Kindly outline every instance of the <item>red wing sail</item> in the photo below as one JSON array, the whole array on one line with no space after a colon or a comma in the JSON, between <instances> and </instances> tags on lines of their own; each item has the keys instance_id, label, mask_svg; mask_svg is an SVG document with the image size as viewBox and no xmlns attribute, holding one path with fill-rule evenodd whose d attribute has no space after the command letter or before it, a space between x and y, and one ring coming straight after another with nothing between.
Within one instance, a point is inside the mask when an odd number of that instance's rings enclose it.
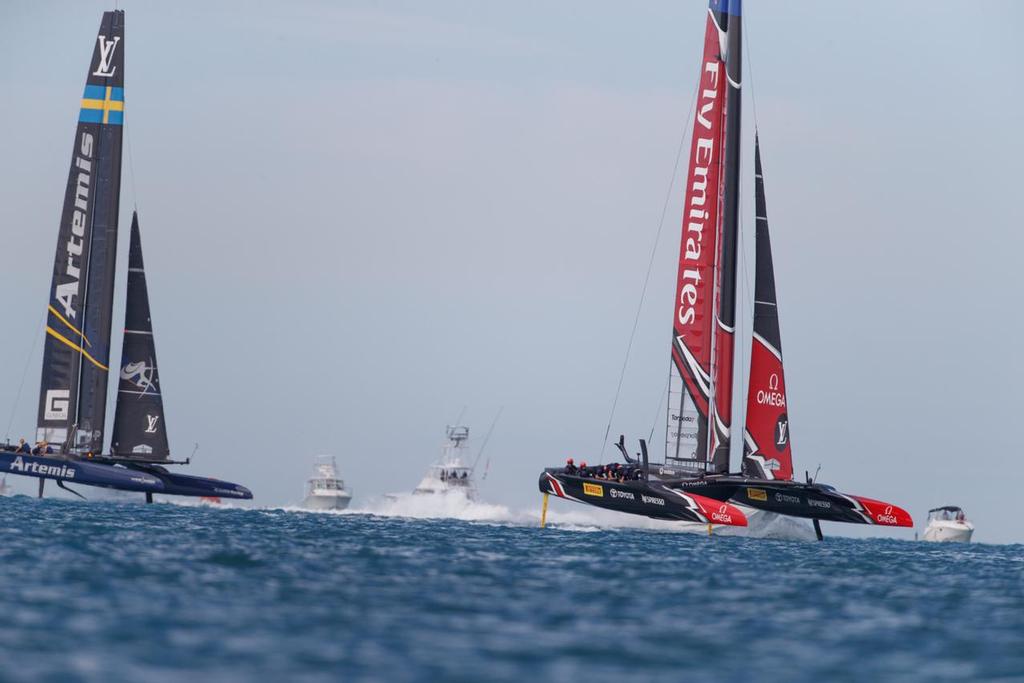
<instances>
[{"instance_id":1,"label":"red wing sail","mask_svg":"<svg viewBox=\"0 0 1024 683\"><path fill-rule=\"evenodd\" d=\"M759 145L755 137L755 175L756 259L754 320L746 419L746 427L742 470L748 476L765 479L788 480L793 479L793 469L781 344L774 273L766 209L766 205Z\"/></svg>"},{"instance_id":2,"label":"red wing sail","mask_svg":"<svg viewBox=\"0 0 1024 683\"><path fill-rule=\"evenodd\" d=\"M695 114L685 198L673 327L672 360L669 383L666 460L686 468L705 470L708 453L708 425L714 309L714 273L721 200L721 154L723 142L726 81L725 66L722 56L725 46L724 13L717 10L714 0L709 10Z\"/></svg>"}]
</instances>

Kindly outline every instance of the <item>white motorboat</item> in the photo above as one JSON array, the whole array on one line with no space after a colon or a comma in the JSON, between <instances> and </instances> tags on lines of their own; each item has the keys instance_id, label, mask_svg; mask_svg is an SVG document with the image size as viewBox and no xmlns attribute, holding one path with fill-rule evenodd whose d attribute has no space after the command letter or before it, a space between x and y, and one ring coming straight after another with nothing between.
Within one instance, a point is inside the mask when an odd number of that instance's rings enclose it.
<instances>
[{"instance_id":1,"label":"white motorboat","mask_svg":"<svg viewBox=\"0 0 1024 683\"><path fill-rule=\"evenodd\" d=\"M463 495L470 500L477 500L477 495L474 468L467 459L469 430L466 426L447 426L446 431L446 439L440 460L433 464L414 491L414 495L429 495L450 494Z\"/></svg>"},{"instance_id":2,"label":"white motorboat","mask_svg":"<svg viewBox=\"0 0 1024 683\"><path fill-rule=\"evenodd\" d=\"M349 506L352 497L351 492L345 488L345 482L337 476L337 469L335 457L323 455L317 457L313 475L308 481L306 498L303 503L304 508L316 510L344 510Z\"/></svg>"},{"instance_id":3,"label":"white motorboat","mask_svg":"<svg viewBox=\"0 0 1024 683\"><path fill-rule=\"evenodd\" d=\"M0 496L4 496L11 495L11 487L7 484L6 480L6 476L2 479L0 479Z\"/></svg>"},{"instance_id":4,"label":"white motorboat","mask_svg":"<svg viewBox=\"0 0 1024 683\"><path fill-rule=\"evenodd\" d=\"M973 524L966 520L963 510L956 506L944 506L929 510L928 523L923 536L923 541L936 542L961 542L966 543L970 542L974 529Z\"/></svg>"}]
</instances>

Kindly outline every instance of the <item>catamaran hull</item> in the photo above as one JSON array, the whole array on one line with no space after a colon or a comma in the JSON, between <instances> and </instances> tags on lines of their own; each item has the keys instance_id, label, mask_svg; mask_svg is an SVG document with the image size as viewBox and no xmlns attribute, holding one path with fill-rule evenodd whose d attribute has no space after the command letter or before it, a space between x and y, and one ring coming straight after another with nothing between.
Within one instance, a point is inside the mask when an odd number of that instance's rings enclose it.
<instances>
[{"instance_id":1,"label":"catamaran hull","mask_svg":"<svg viewBox=\"0 0 1024 683\"><path fill-rule=\"evenodd\" d=\"M586 479L548 469L541 474L538 484L541 492L606 509L659 519L739 526L747 526L747 519L740 510L728 502L715 500L667 487L660 484L641 481L615 482L604 480Z\"/></svg>"},{"instance_id":2,"label":"catamaran hull","mask_svg":"<svg viewBox=\"0 0 1024 683\"><path fill-rule=\"evenodd\" d=\"M849 494L844 494L824 486L785 481L766 481L756 480L752 482L744 482L735 487L730 498L732 502L784 515L826 521L900 527L913 527L913 521L910 514L897 506L884 502Z\"/></svg>"},{"instance_id":3,"label":"catamaran hull","mask_svg":"<svg viewBox=\"0 0 1024 683\"><path fill-rule=\"evenodd\" d=\"M0 472L43 479L51 479L66 485L74 484L154 494L190 496L216 496L240 499L251 499L253 494L247 489L239 485L214 479L169 473L159 468L114 465L48 456L40 456L0 451Z\"/></svg>"},{"instance_id":4,"label":"catamaran hull","mask_svg":"<svg viewBox=\"0 0 1024 683\"><path fill-rule=\"evenodd\" d=\"M726 501L788 516L827 521L888 526L913 527L913 521L909 513L894 505L876 500L838 492L830 487L818 484L808 484L786 480L779 481L756 479L732 475L721 475L692 480L679 480L665 483L671 486L713 499Z\"/></svg>"}]
</instances>

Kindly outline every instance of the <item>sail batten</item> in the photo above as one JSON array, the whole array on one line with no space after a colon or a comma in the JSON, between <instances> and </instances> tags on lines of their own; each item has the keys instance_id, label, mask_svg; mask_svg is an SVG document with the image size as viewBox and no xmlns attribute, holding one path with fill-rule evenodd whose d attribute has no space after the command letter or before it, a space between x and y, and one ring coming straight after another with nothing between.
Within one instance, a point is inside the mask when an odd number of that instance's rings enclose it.
<instances>
[{"instance_id":1,"label":"sail batten","mask_svg":"<svg viewBox=\"0 0 1024 683\"><path fill-rule=\"evenodd\" d=\"M37 421L37 439L50 442L55 450L99 452L102 447L108 377L110 334L120 188L122 130L124 106L124 11L104 12L99 29L81 101L55 255L47 315Z\"/></svg>"},{"instance_id":2,"label":"sail batten","mask_svg":"<svg viewBox=\"0 0 1024 683\"><path fill-rule=\"evenodd\" d=\"M756 222L756 257L753 331L742 470L747 476L765 479L792 480L793 468L785 381L773 262L766 208L766 203L759 143L755 137L755 199L756 215L764 219Z\"/></svg>"},{"instance_id":3,"label":"sail batten","mask_svg":"<svg viewBox=\"0 0 1024 683\"><path fill-rule=\"evenodd\" d=\"M138 218L137 214L133 214L130 241L125 326L111 449L112 454L122 458L136 458L151 461L169 459L169 450L154 340Z\"/></svg>"}]
</instances>

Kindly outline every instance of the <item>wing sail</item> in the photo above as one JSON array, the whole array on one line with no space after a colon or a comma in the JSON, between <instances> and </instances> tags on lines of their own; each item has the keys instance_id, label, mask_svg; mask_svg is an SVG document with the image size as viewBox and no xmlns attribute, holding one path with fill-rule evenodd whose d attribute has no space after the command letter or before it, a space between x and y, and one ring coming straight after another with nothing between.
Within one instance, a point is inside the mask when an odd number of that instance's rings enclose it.
<instances>
[{"instance_id":1,"label":"wing sail","mask_svg":"<svg viewBox=\"0 0 1024 683\"><path fill-rule=\"evenodd\" d=\"M703 471L707 468L709 404L711 400L711 374L715 289L715 260L718 247L722 182L720 157L723 143L726 82L726 65L722 58L726 41L725 25L726 14L714 0L709 8L692 135L684 207L674 315L668 399L665 461L686 469Z\"/></svg>"},{"instance_id":2,"label":"wing sail","mask_svg":"<svg viewBox=\"0 0 1024 683\"><path fill-rule=\"evenodd\" d=\"M170 456L155 348L139 227L137 214L133 214L131 233L125 326L111 449L114 455L151 461L166 460Z\"/></svg>"},{"instance_id":3,"label":"wing sail","mask_svg":"<svg viewBox=\"0 0 1024 683\"><path fill-rule=\"evenodd\" d=\"M51 442L55 450L100 451L102 447L107 388L111 318L120 187L122 129L124 110L124 11L105 12L99 29L81 102L57 243L48 310L37 424L37 439Z\"/></svg>"},{"instance_id":4,"label":"wing sail","mask_svg":"<svg viewBox=\"0 0 1024 683\"><path fill-rule=\"evenodd\" d=\"M789 480L793 479L793 468L786 391L773 263L770 241L759 143L755 137L755 178L756 258L754 320L742 469L746 475L757 478Z\"/></svg>"}]
</instances>

